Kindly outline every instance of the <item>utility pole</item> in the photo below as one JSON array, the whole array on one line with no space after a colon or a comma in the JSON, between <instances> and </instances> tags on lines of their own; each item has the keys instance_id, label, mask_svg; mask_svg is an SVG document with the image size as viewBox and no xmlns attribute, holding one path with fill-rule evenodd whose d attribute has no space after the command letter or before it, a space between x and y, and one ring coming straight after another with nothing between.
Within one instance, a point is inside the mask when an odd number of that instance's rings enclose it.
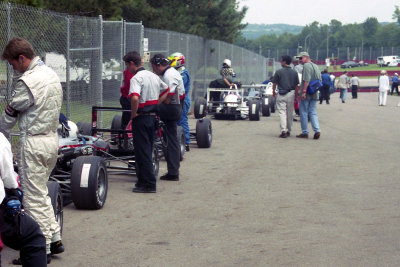
<instances>
[{"instance_id":1,"label":"utility pole","mask_svg":"<svg viewBox=\"0 0 400 267\"><path fill-rule=\"evenodd\" d=\"M329 56L329 24L327 27L327 39L326 44L327 42L326 47L326 58L330 57Z\"/></svg>"}]
</instances>

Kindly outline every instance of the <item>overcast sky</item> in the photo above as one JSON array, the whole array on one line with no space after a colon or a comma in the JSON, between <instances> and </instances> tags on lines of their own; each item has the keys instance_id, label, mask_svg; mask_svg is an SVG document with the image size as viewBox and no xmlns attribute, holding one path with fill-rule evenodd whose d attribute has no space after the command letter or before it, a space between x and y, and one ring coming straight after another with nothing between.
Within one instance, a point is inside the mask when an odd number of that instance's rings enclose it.
<instances>
[{"instance_id":1,"label":"overcast sky","mask_svg":"<svg viewBox=\"0 0 400 267\"><path fill-rule=\"evenodd\" d=\"M241 7L245 5L249 8L243 22L253 24L273 24L280 23L304 26L313 22L317 21L323 24L327 24L333 19L340 20L343 24L354 23L362 23L367 17L376 17L379 22L395 22L392 18L395 9L395 5L400 5L400 0L309 0L238 0Z\"/></svg>"}]
</instances>

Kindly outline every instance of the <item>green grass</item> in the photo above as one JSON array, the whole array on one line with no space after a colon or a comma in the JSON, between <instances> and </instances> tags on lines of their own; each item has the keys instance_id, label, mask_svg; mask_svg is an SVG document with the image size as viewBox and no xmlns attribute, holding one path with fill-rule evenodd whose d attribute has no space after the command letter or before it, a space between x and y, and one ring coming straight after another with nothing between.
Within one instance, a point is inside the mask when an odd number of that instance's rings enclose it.
<instances>
[{"instance_id":1,"label":"green grass","mask_svg":"<svg viewBox=\"0 0 400 267\"><path fill-rule=\"evenodd\" d=\"M90 122L92 121L91 116L92 105L88 104L84 104L77 102L72 102L71 105L71 114L69 118L72 121L76 123L79 122ZM121 112L107 111L102 111L98 113L98 120L100 116L101 113L102 117L102 127L107 128L111 127L111 123L114 116L118 114L121 114ZM120 107L120 103L117 101L104 101L102 106L109 107ZM64 103L64 104L61 111L62 113L66 114L66 103Z\"/></svg>"},{"instance_id":2,"label":"green grass","mask_svg":"<svg viewBox=\"0 0 400 267\"><path fill-rule=\"evenodd\" d=\"M360 67L353 68L349 68L343 69L339 67L341 66L336 66L336 70L335 71L334 66L330 66L328 69L328 72L338 72L346 70L349 72L352 71L380 71L383 69L393 71L400 71L400 67L379 67L378 65L374 64L372 64L372 65ZM325 68L324 66L320 66L320 68L324 69Z\"/></svg>"}]
</instances>

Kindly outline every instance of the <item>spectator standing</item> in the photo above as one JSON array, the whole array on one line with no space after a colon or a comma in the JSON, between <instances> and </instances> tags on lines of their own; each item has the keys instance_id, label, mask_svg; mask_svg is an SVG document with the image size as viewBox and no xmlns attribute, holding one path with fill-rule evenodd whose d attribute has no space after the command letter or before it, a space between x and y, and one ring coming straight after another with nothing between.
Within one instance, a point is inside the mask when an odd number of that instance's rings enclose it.
<instances>
[{"instance_id":1,"label":"spectator standing","mask_svg":"<svg viewBox=\"0 0 400 267\"><path fill-rule=\"evenodd\" d=\"M294 102L295 94L295 90L298 86L299 80L297 72L293 70L290 66L291 61L291 57L287 55L283 55L281 63L282 69L276 71L273 80L273 94L276 98L277 108L280 119L280 126L281 134L278 136L281 138L285 138L290 136L291 129L293 121ZM276 86L278 86L278 94L276 97Z\"/></svg>"},{"instance_id":2,"label":"spectator standing","mask_svg":"<svg viewBox=\"0 0 400 267\"><path fill-rule=\"evenodd\" d=\"M336 78L334 74L333 73L332 71L330 74L331 83L330 88L330 94L334 93L335 91L335 80Z\"/></svg>"},{"instance_id":3,"label":"spectator standing","mask_svg":"<svg viewBox=\"0 0 400 267\"><path fill-rule=\"evenodd\" d=\"M390 86L389 80L386 70L381 70L381 74L379 78L379 96L378 98L379 102L379 106L386 106L387 96Z\"/></svg>"},{"instance_id":4,"label":"spectator standing","mask_svg":"<svg viewBox=\"0 0 400 267\"><path fill-rule=\"evenodd\" d=\"M133 72L132 74L128 69L125 69L123 73L123 84L121 88L120 89L121 96L120 97L120 101L121 107L125 110L131 110L131 99L128 97L129 93L130 81L133 76ZM127 125L128 125L130 118L130 112L122 112L121 125L120 130L125 130Z\"/></svg>"},{"instance_id":5,"label":"spectator standing","mask_svg":"<svg viewBox=\"0 0 400 267\"><path fill-rule=\"evenodd\" d=\"M329 75L327 70L325 69L321 75L323 87L320 89L320 96L319 100L321 105L324 99L325 100L327 105L328 104L329 104L330 97L330 93L331 79Z\"/></svg>"},{"instance_id":6,"label":"spectator standing","mask_svg":"<svg viewBox=\"0 0 400 267\"><path fill-rule=\"evenodd\" d=\"M2 59L7 60L13 67L14 71L12 97L0 119L0 131L9 133L17 122L20 130L20 138L18 144L17 160L22 188L24 194L23 203L26 213L32 217L39 225L46 239L46 251L50 259L51 254L56 254L64 252L64 247L61 241L60 226L56 220L50 198L48 195L47 182L57 160L58 150L58 140L57 129L59 122L59 117L63 96L62 88L59 78L55 72L44 64L39 57L35 56L33 48L29 42L22 38L17 37L10 40L3 51Z\"/></svg>"},{"instance_id":7,"label":"spectator standing","mask_svg":"<svg viewBox=\"0 0 400 267\"><path fill-rule=\"evenodd\" d=\"M308 119L310 119L311 125L315 133L313 139L320 139L320 130L316 108L316 104L319 98L318 91L313 94L307 93L307 88L310 82L311 81L316 79L321 80L321 74L319 69L316 64L312 63L308 53L306 52L301 52L298 56L299 60L303 63L303 68L301 85L296 90L298 95L301 91L300 104L300 117L302 133L295 137L302 138L308 138Z\"/></svg>"},{"instance_id":8,"label":"spectator standing","mask_svg":"<svg viewBox=\"0 0 400 267\"><path fill-rule=\"evenodd\" d=\"M134 193L156 193L156 179L153 167L153 151L155 135L155 118L159 103L165 100L170 88L155 74L143 68L143 62L139 53L135 51L131 51L126 54L123 59L126 66L134 75L130 82L130 87L129 96L131 99L131 112L133 143L134 145L138 180L133 189Z\"/></svg>"},{"instance_id":9,"label":"spectator standing","mask_svg":"<svg viewBox=\"0 0 400 267\"><path fill-rule=\"evenodd\" d=\"M391 94L392 96L393 94L394 89L396 89L397 94L400 95L398 87L399 85L399 77L398 73L395 73L393 77L392 78Z\"/></svg>"},{"instance_id":10,"label":"spectator standing","mask_svg":"<svg viewBox=\"0 0 400 267\"><path fill-rule=\"evenodd\" d=\"M345 103L345 99L346 100L349 83L349 79L347 75L347 71L344 71L342 75L340 76L338 81L336 85L336 88L340 89L340 97L342 101L342 103Z\"/></svg>"},{"instance_id":11,"label":"spectator standing","mask_svg":"<svg viewBox=\"0 0 400 267\"><path fill-rule=\"evenodd\" d=\"M184 92L183 99L180 99L182 107L182 114L180 119L177 124L183 127L185 134L185 150L188 151L190 150L190 131L188 123L188 114L190 107L191 103L190 94L190 77L189 73L185 67L185 61L186 63L185 57L182 53L176 52L169 56L168 59L172 68L173 66L180 74L182 78L184 86Z\"/></svg>"},{"instance_id":12,"label":"spectator standing","mask_svg":"<svg viewBox=\"0 0 400 267\"><path fill-rule=\"evenodd\" d=\"M182 109L180 102L179 92L185 91L182 77L178 71L170 66L169 60L163 54L155 54L150 61L154 72L155 73L161 76L162 81L168 85L170 89L166 101L159 106L159 114L161 119L165 124L165 132L167 143L167 149L165 157L167 162L167 168L168 170L166 174L160 177L161 180L175 181L179 181L180 155L180 147L177 135L177 125L182 113Z\"/></svg>"},{"instance_id":13,"label":"spectator standing","mask_svg":"<svg viewBox=\"0 0 400 267\"><path fill-rule=\"evenodd\" d=\"M351 74L352 78L351 77L350 81L352 88L352 99L357 99L358 94L358 90L360 86L359 78L354 75L354 73Z\"/></svg>"},{"instance_id":14,"label":"spectator standing","mask_svg":"<svg viewBox=\"0 0 400 267\"><path fill-rule=\"evenodd\" d=\"M7 209L7 203L21 204L21 197L18 191L17 175L14 171L13 167L11 145L2 133L0 133L0 220L1 235L6 245L16 250L20 250L20 263L25 266L40 267L46 266L51 257L47 259L46 252L46 240L38 224L27 214L22 211L16 212L12 214ZM0 252L2 247L0 237ZM0 260L0 267L1 265L1 258Z\"/></svg>"}]
</instances>

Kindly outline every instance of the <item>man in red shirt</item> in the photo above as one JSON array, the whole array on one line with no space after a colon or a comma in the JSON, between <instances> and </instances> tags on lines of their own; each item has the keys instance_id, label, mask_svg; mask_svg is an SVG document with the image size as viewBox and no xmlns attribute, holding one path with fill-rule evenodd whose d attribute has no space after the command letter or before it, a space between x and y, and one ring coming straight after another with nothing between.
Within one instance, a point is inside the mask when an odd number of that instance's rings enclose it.
<instances>
[{"instance_id":1,"label":"man in red shirt","mask_svg":"<svg viewBox=\"0 0 400 267\"><path fill-rule=\"evenodd\" d=\"M123 77L124 83L120 89L121 94L120 101L121 107L125 110L131 110L131 101L129 96L130 80L135 75L128 70L130 69L125 69L123 73ZM125 130L127 125L129 122L131 113L129 112L124 112L122 113L121 124L121 130Z\"/></svg>"}]
</instances>

